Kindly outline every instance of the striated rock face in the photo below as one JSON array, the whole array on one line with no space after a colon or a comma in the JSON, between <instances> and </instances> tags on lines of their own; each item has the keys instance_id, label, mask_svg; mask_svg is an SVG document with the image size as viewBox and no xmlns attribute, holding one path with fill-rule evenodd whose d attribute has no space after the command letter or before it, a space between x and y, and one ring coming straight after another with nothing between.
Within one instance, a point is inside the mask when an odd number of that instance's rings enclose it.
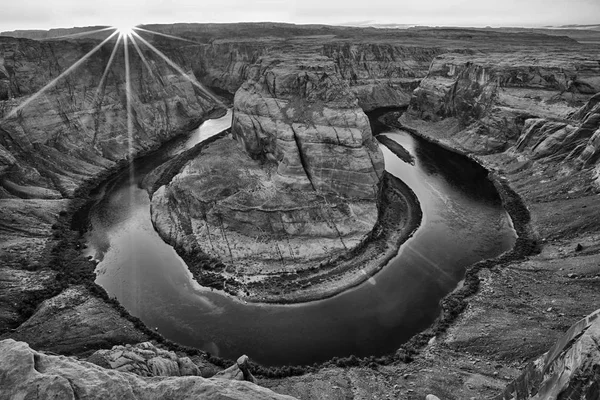
<instances>
[{"instance_id":1,"label":"striated rock face","mask_svg":"<svg viewBox=\"0 0 600 400\"><path fill-rule=\"evenodd\" d=\"M358 244L375 224L377 217L377 207L375 201L351 200L337 196L320 194L309 188L308 179L304 176L303 184L296 189L287 183L283 185L277 177L277 170L271 165L262 166L246 154L238 143L229 138L224 138L209 146L194 160L190 162L173 179L169 185L161 187L152 197L152 220L158 232L170 242L192 253L198 245L206 253L227 263L231 263L246 273L294 268L305 268L326 260Z\"/></svg>"},{"instance_id":2,"label":"striated rock face","mask_svg":"<svg viewBox=\"0 0 600 400\"><path fill-rule=\"evenodd\" d=\"M426 75L431 61L443 51L437 48L415 47L409 47L389 44L365 43L359 44L341 43L324 44L322 54L333 59L342 78L348 82L351 89L359 99L359 104L364 111L370 111L376 108L389 107L404 107L409 105L412 92Z\"/></svg>"},{"instance_id":3,"label":"striated rock face","mask_svg":"<svg viewBox=\"0 0 600 400\"><path fill-rule=\"evenodd\" d=\"M572 114L570 118L559 122L543 118L532 118L525 120L523 130L515 147L516 151L526 154L532 159L552 159L556 161L564 161L574 168L579 169L597 165L600 158L600 93L590 99L588 103Z\"/></svg>"},{"instance_id":4,"label":"striated rock face","mask_svg":"<svg viewBox=\"0 0 600 400\"><path fill-rule=\"evenodd\" d=\"M145 53L153 72L148 71L134 49L130 48L131 111L131 138L128 131L125 63L122 46L116 51L111 68L101 86L100 82L112 52L114 43L108 43L38 97L33 96L94 48L99 41L50 41L46 42L0 37L0 226L0 274L5 277L0 282L0 292L4 293L6 301L0 305L0 332L18 325L25 304L35 303L37 298L45 298L57 288L48 289L48 270L41 270L52 257L51 250L55 243L52 236L59 214L67 209L70 201L85 182L95 179L126 160L155 148L164 142L197 125L220 106L155 56ZM43 281L45 287L13 293L10 283L27 275L27 282ZM11 113L16 107L26 103L17 113Z\"/></svg>"},{"instance_id":5,"label":"striated rock face","mask_svg":"<svg viewBox=\"0 0 600 400\"><path fill-rule=\"evenodd\" d=\"M487 153L501 151L514 144L519 137L525 120L532 118L565 119L592 95L600 90L600 68L594 60L586 56L574 57L572 53L554 52L550 55L541 53L477 53L465 51L461 53L449 53L441 55L434 60L426 77L415 91L410 107L412 115L430 121L452 118L456 120L460 129L468 129L461 134L463 142L466 138L471 142L479 141L480 153Z\"/></svg>"},{"instance_id":6,"label":"striated rock face","mask_svg":"<svg viewBox=\"0 0 600 400\"><path fill-rule=\"evenodd\" d=\"M217 43L199 47L198 52L193 58L194 72L201 81L210 87L217 89L222 92L228 92L232 97L247 78L248 69L259 60L259 58L269 53L270 47L262 43L250 41L246 42L240 40L235 42Z\"/></svg>"},{"instance_id":7,"label":"striated rock face","mask_svg":"<svg viewBox=\"0 0 600 400\"><path fill-rule=\"evenodd\" d=\"M600 350L598 344L600 340L600 309L574 324L547 353L528 365L522 375L509 385L501 395L497 396L495 400L529 400L564 399L591 400L600 398Z\"/></svg>"},{"instance_id":8,"label":"striated rock face","mask_svg":"<svg viewBox=\"0 0 600 400\"><path fill-rule=\"evenodd\" d=\"M321 55L333 60L337 74L346 82L359 101L359 106L365 111L386 107L404 107L408 106L412 92L427 74L429 66L434 57L443 52L440 48L428 46L405 46L377 41L362 43L333 40L312 40L307 38L291 41L274 38L266 40L251 40L241 38L234 41L217 41L209 45L204 45L179 56L191 60L195 74L202 82L220 92L227 92L232 96L249 76L251 70L262 58L282 54L293 57L297 54Z\"/></svg>"},{"instance_id":9,"label":"striated rock face","mask_svg":"<svg viewBox=\"0 0 600 400\"><path fill-rule=\"evenodd\" d=\"M250 79L236 92L232 130L235 138L242 143L247 153L254 159L276 163L277 169L277 180L282 185L297 189L312 189L321 193L330 193L348 197L374 200L379 179L383 170L383 157L371 134L368 118L358 106L356 99L349 90L347 84L337 76L333 62L326 58L315 56L303 58L286 57L278 58L266 58L250 72Z\"/></svg>"},{"instance_id":10,"label":"striated rock face","mask_svg":"<svg viewBox=\"0 0 600 400\"><path fill-rule=\"evenodd\" d=\"M54 356L34 351L25 343L8 339L0 342L0 397L5 398L78 399L181 399L185 398L220 399L293 399L292 397L278 394L249 382L216 378L206 379L198 376L180 377L162 377L144 378L134 374L105 369L94 364L62 356Z\"/></svg>"},{"instance_id":11,"label":"striated rock face","mask_svg":"<svg viewBox=\"0 0 600 400\"><path fill-rule=\"evenodd\" d=\"M38 42L22 39L0 38L0 72L0 87L5 88L0 93L0 170L5 172L1 175L3 189L19 197L43 197L70 196L82 182L119 161L156 147L176 134L200 122L217 105L183 77L172 72L165 63L153 62L154 69L150 74L138 57L131 57L131 139L128 132L126 102L126 78L123 52L117 52L111 70L101 87L99 84L112 50L109 42L66 77L29 103L13 116L11 111L39 91L45 85L94 48L96 43Z\"/></svg>"}]
</instances>

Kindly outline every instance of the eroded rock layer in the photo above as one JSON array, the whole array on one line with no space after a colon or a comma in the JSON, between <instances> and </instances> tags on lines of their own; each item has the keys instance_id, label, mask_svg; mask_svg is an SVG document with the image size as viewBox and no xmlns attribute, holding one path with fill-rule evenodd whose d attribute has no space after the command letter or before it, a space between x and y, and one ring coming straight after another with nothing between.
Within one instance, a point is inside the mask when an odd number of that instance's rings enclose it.
<instances>
[{"instance_id":1,"label":"eroded rock layer","mask_svg":"<svg viewBox=\"0 0 600 400\"><path fill-rule=\"evenodd\" d=\"M316 55L311 57L284 56L277 58L265 58L249 72L250 78L236 93L232 126L233 134L244 146L247 153L254 159L273 162L277 167L276 179L282 187L287 186L296 189L305 189L347 197L373 200L376 196L379 179L383 170L383 158L372 136L368 120L348 86L336 73L334 64L330 59Z\"/></svg>"},{"instance_id":2,"label":"eroded rock layer","mask_svg":"<svg viewBox=\"0 0 600 400\"><path fill-rule=\"evenodd\" d=\"M358 245L377 220L377 206L374 201L354 200L319 193L302 186L296 188L284 187L277 181L277 168L268 164L262 165L248 156L242 149L240 144L230 138L224 138L209 146L194 160L187 164L168 186L163 186L153 195L152 208L153 223L158 231L171 242L191 251L198 247L204 252L223 261L234 265L247 273L305 268L326 260Z\"/></svg>"}]
</instances>

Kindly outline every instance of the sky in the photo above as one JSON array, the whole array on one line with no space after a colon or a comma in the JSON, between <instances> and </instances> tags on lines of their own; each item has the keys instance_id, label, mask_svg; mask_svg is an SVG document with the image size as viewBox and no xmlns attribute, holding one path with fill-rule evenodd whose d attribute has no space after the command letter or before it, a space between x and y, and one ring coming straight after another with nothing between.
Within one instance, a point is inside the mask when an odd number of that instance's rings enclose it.
<instances>
[{"instance_id":1,"label":"sky","mask_svg":"<svg viewBox=\"0 0 600 400\"><path fill-rule=\"evenodd\" d=\"M400 24L442 26L515 26L536 27L550 25L577 24L600 24L600 0L369 0L222 0L218 1L192 0L15 0L3 6L0 15L0 31L20 29L45 29L65 27L102 25L121 26L156 23L269 21L299 23L338 24Z\"/></svg>"}]
</instances>

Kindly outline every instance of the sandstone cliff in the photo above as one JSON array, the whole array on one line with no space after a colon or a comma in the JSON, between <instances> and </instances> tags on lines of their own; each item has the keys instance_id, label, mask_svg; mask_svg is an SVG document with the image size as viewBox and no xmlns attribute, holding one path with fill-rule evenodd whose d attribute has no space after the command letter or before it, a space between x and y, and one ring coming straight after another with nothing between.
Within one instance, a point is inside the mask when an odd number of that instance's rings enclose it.
<instances>
[{"instance_id":1,"label":"sandstone cliff","mask_svg":"<svg viewBox=\"0 0 600 400\"><path fill-rule=\"evenodd\" d=\"M409 111L416 117L434 122L449 118L454 119L457 126L454 131L465 130L461 136L462 145L471 146L465 140L477 145L479 153L488 153L506 149L517 141L526 120L532 118L546 118L552 120L565 119L593 94L600 90L600 68L597 63L586 56L575 56L569 52L553 52L549 55L542 53L478 53L471 50L458 53L449 53L441 55L434 60L426 77L415 91Z\"/></svg>"},{"instance_id":2,"label":"sandstone cliff","mask_svg":"<svg viewBox=\"0 0 600 400\"><path fill-rule=\"evenodd\" d=\"M134 49L130 47L131 111L131 141L128 130L125 68L122 44L117 50L112 66L101 86L100 82L113 49L114 42L109 42L66 76L34 99L36 93L93 49L100 42L94 41L68 42L64 41L46 42L0 37L0 222L0 274L3 278L0 284L8 300L0 303L0 330L7 329L19 321L24 309L29 311L36 298L56 294L59 284L48 277L56 274L48 270L41 270L52 258L51 250L56 243L59 213L64 214L74 196L84 183L93 180L127 160L157 147L162 143L197 125L220 106L160 60L146 52L146 57L152 61L152 73L147 70ZM26 290L12 292L11 288L15 280L26 283ZM16 113L10 112L24 102L29 102ZM77 251L75 245L70 245L69 250Z\"/></svg>"},{"instance_id":3,"label":"sandstone cliff","mask_svg":"<svg viewBox=\"0 0 600 400\"><path fill-rule=\"evenodd\" d=\"M364 111L370 111L377 108L388 107L405 107L409 105L413 90L417 88L420 82L426 75L432 60L444 51L438 48L418 47L412 47L383 43L334 43L323 45L322 54L334 60L336 67L343 79L347 81L359 100L359 104Z\"/></svg>"}]
</instances>

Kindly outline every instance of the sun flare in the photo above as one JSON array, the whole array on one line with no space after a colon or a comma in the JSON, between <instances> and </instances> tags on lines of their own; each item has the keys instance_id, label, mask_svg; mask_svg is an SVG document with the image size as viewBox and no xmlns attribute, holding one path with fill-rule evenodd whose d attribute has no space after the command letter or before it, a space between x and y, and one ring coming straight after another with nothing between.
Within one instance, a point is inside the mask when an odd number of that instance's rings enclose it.
<instances>
[{"instance_id":1,"label":"sun flare","mask_svg":"<svg viewBox=\"0 0 600 400\"><path fill-rule=\"evenodd\" d=\"M114 26L114 27L119 34L123 36L130 36L133 34L135 26L134 25L126 24L120 24L122 25L118 25Z\"/></svg>"}]
</instances>

